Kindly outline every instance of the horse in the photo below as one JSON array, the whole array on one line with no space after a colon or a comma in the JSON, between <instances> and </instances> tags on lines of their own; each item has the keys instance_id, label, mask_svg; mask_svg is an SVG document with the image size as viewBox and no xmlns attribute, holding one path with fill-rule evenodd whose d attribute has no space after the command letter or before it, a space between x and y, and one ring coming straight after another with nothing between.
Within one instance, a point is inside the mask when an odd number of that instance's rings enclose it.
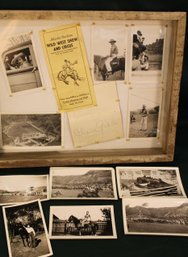
<instances>
[{"instance_id":1,"label":"horse","mask_svg":"<svg viewBox=\"0 0 188 257\"><path fill-rule=\"evenodd\" d=\"M108 57L109 56L103 57L99 55L94 55L94 63L96 68L96 65L98 69L101 74L104 81L105 81L108 76L108 73L106 68L106 64L105 64ZM112 74L113 74L118 71L125 72L125 57L115 57L110 63L112 70Z\"/></svg>"},{"instance_id":2,"label":"horse","mask_svg":"<svg viewBox=\"0 0 188 257\"><path fill-rule=\"evenodd\" d=\"M81 223L82 219L79 219L73 215L71 215L68 220L69 223L73 223L75 226L75 227L78 231L79 235L85 234L85 233L93 235L96 235L96 230L97 232L98 227L97 223L91 221L86 224L87 223L83 224Z\"/></svg>"},{"instance_id":3,"label":"horse","mask_svg":"<svg viewBox=\"0 0 188 257\"><path fill-rule=\"evenodd\" d=\"M68 68L70 69L64 69L59 72L57 76L57 78L59 81L63 81L66 85L69 85L69 81L66 79L69 77L73 80L75 85L79 86L78 82L77 82L78 80L81 81L84 79L80 77L79 76L76 70L72 69Z\"/></svg>"},{"instance_id":4,"label":"horse","mask_svg":"<svg viewBox=\"0 0 188 257\"><path fill-rule=\"evenodd\" d=\"M29 236L29 234L25 228L22 224L23 223L11 223L13 224L9 224L9 227L11 232L12 240L14 236L19 235L22 240L23 244L24 247L28 247L26 246L30 247Z\"/></svg>"}]
</instances>

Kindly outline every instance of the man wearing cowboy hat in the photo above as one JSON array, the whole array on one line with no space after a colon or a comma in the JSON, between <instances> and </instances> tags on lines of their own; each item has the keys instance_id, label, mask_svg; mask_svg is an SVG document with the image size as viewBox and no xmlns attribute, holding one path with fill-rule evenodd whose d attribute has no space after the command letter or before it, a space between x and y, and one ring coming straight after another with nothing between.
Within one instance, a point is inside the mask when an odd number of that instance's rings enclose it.
<instances>
[{"instance_id":1,"label":"man wearing cowboy hat","mask_svg":"<svg viewBox=\"0 0 188 257\"><path fill-rule=\"evenodd\" d=\"M118 53L118 49L116 43L115 45L116 41L117 40L111 39L110 38L109 42L111 45L110 51L110 55L107 59L105 63L106 67L108 73L111 73L112 71L112 69L110 63L113 59L117 57Z\"/></svg>"}]
</instances>

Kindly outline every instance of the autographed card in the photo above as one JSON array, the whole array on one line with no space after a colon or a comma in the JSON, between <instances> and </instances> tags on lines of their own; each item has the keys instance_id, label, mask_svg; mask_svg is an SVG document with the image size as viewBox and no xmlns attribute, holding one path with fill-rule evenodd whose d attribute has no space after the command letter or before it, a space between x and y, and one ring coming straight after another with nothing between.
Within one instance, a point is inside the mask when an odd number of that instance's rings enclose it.
<instances>
[{"instance_id":1,"label":"autographed card","mask_svg":"<svg viewBox=\"0 0 188 257\"><path fill-rule=\"evenodd\" d=\"M77 23L72 25L67 25L46 30L41 31L40 34L42 43L45 53L46 60L51 78L53 88L56 96L58 107L60 111L69 111L76 110L89 107L90 106L94 106L96 103L94 91L88 63L84 44L80 27Z\"/></svg>"},{"instance_id":2,"label":"autographed card","mask_svg":"<svg viewBox=\"0 0 188 257\"><path fill-rule=\"evenodd\" d=\"M88 110L81 110L76 112L68 113L69 122L73 141L75 147L79 147L102 142L118 139L123 137L123 131L121 115L118 98L115 82L109 82L107 85L106 83L95 85L95 89L97 101L98 105Z\"/></svg>"}]
</instances>

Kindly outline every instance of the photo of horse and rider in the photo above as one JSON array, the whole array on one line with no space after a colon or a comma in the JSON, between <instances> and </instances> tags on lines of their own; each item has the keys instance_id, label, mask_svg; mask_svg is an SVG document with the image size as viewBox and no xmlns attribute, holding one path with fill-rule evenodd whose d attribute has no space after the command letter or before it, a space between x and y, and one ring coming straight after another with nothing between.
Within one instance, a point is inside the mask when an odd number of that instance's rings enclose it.
<instances>
[{"instance_id":1,"label":"photo of horse and rider","mask_svg":"<svg viewBox=\"0 0 188 257\"><path fill-rule=\"evenodd\" d=\"M91 206L85 205L83 206L51 206L50 209L49 235L51 239L65 239L63 238L83 239L90 238L94 239L103 238L116 238L116 233L113 206L100 205L98 206Z\"/></svg>"},{"instance_id":2,"label":"photo of horse and rider","mask_svg":"<svg viewBox=\"0 0 188 257\"><path fill-rule=\"evenodd\" d=\"M105 80L109 81L124 80L125 72L125 28L122 26L115 27L111 26L94 26L92 36L93 51L94 71L94 80L97 81Z\"/></svg>"},{"instance_id":3,"label":"photo of horse and rider","mask_svg":"<svg viewBox=\"0 0 188 257\"><path fill-rule=\"evenodd\" d=\"M140 26L138 30L138 28L133 31L132 42L132 71L154 71L161 70L162 68L163 51L164 43L164 29L160 28L160 26L149 26L151 27L145 26Z\"/></svg>"},{"instance_id":4,"label":"photo of horse and rider","mask_svg":"<svg viewBox=\"0 0 188 257\"><path fill-rule=\"evenodd\" d=\"M12 257L21 257L19 256L25 257L52 256L52 251L50 243L48 236L44 218L41 206L39 201L33 201L25 204L14 205L12 206L3 207L3 212L7 241L9 256Z\"/></svg>"}]
</instances>

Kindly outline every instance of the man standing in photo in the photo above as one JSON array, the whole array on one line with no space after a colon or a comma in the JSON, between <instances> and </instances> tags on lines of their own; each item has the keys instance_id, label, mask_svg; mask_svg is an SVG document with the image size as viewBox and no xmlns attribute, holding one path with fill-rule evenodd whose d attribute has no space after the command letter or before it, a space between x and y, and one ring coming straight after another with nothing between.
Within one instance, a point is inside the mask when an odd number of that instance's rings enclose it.
<instances>
[{"instance_id":1,"label":"man standing in photo","mask_svg":"<svg viewBox=\"0 0 188 257\"><path fill-rule=\"evenodd\" d=\"M147 130L147 126L148 112L145 105L144 104L140 113L141 114L140 129L140 130L145 131Z\"/></svg>"}]
</instances>

